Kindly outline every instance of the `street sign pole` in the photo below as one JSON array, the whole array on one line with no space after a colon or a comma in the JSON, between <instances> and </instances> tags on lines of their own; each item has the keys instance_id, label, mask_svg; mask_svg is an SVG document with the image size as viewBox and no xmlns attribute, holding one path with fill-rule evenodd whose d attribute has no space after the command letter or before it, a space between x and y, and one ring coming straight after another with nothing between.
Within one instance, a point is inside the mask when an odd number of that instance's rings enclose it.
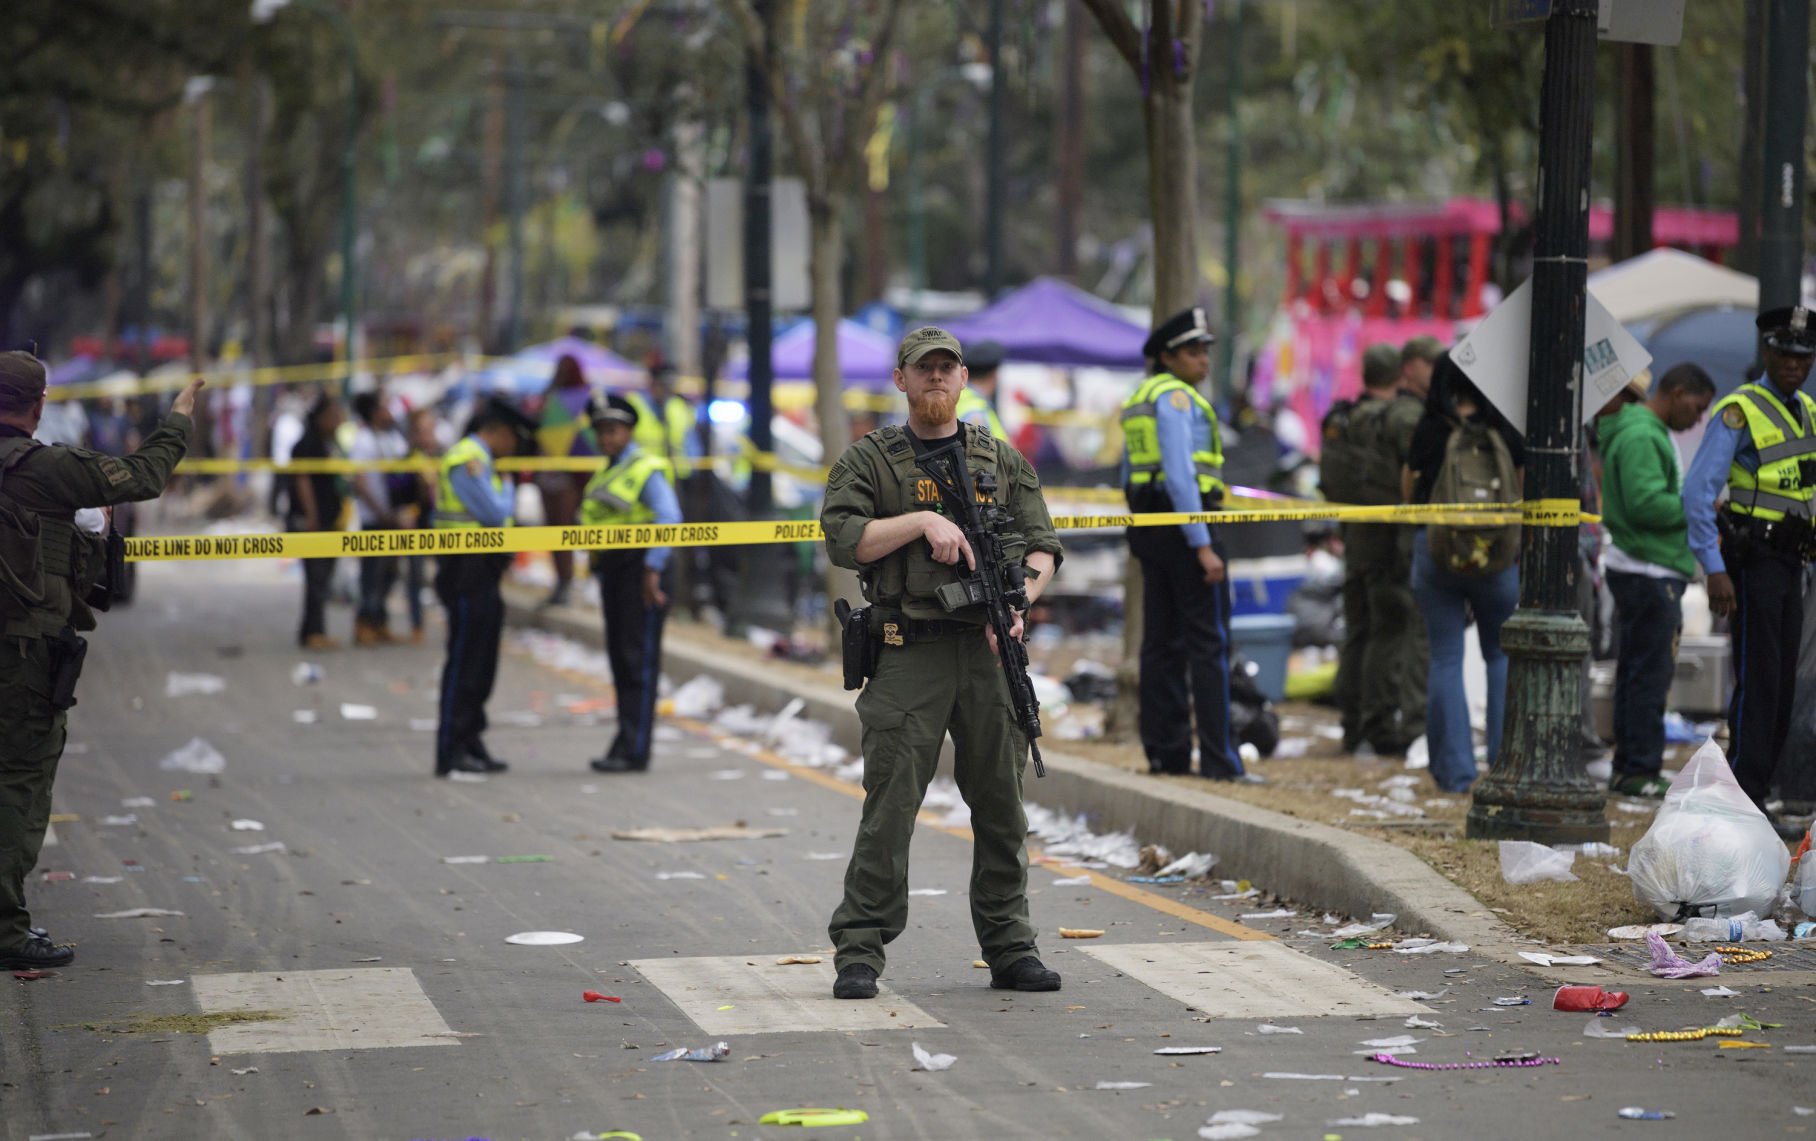
<instances>
[{"instance_id":1,"label":"street sign pole","mask_svg":"<svg viewBox=\"0 0 1816 1141\"><path fill-rule=\"evenodd\" d=\"M1586 298L1590 176L1598 6L1596 0L1553 0L1545 26L1545 61L1540 118L1540 176L1533 277L1524 499L1576 503L1581 495L1579 457ZM1608 840L1603 792L1586 775L1578 744L1588 630L1577 609L1578 563L1576 526L1527 526L1520 569L1521 607L1501 628L1501 642L1509 657L1504 732L1496 768L1476 784L1466 832L1471 839L1524 839L1548 844Z\"/></svg>"}]
</instances>

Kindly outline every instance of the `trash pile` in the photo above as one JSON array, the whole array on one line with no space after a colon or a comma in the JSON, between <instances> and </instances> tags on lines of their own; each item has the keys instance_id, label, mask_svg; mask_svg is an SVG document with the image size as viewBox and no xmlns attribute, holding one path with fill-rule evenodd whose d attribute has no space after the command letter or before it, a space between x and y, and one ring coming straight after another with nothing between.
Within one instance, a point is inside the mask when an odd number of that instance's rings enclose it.
<instances>
[{"instance_id":1,"label":"trash pile","mask_svg":"<svg viewBox=\"0 0 1816 1141\"><path fill-rule=\"evenodd\" d=\"M1711 740L1703 745L1673 781L1649 830L1633 847L1629 867L1636 899L1654 908L1662 920L1676 922L1695 917L1727 918L1750 912L1756 916L1772 914L1789 871L1790 858L1769 821L1740 788L1721 749Z\"/></svg>"}]
</instances>

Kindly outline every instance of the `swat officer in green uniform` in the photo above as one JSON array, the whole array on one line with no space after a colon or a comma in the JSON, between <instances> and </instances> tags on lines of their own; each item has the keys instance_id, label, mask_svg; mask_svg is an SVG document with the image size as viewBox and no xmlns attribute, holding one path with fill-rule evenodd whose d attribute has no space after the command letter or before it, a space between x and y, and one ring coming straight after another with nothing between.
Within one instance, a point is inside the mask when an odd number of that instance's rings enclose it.
<instances>
[{"instance_id":1,"label":"swat officer in green uniform","mask_svg":"<svg viewBox=\"0 0 1816 1141\"><path fill-rule=\"evenodd\" d=\"M132 456L119 458L64 446L44 446L32 438L44 411L47 375L44 365L28 352L0 352L0 969L52 968L73 961L73 947L54 944L42 929L32 927L23 887L37 860L49 821L52 786L66 738L65 724L87 643L75 633L96 628L88 598L103 576L107 542L76 525L76 511L156 498L186 451L194 399L203 382L195 380L174 399L169 415Z\"/></svg>"},{"instance_id":2,"label":"swat officer in green uniform","mask_svg":"<svg viewBox=\"0 0 1816 1141\"><path fill-rule=\"evenodd\" d=\"M1343 592L1345 627L1335 687L1341 718L1344 751L1354 753L1365 745L1378 755L1399 755L1424 731L1428 648L1410 586L1413 529L1393 523L1342 523L1345 570ZM1422 401L1402 389L1402 351L1385 343L1370 346L1363 355L1363 394L1334 406L1324 420L1320 483L1327 499L1342 504L1383 505L1400 503L1400 474L1423 409Z\"/></svg>"},{"instance_id":3,"label":"swat officer in green uniform","mask_svg":"<svg viewBox=\"0 0 1816 1141\"><path fill-rule=\"evenodd\" d=\"M973 817L974 859L969 891L974 928L996 989L1058 991L1061 977L1040 962L1026 896L1026 818L1022 802L1023 759L1029 749L1011 714L1007 689L980 605L945 611L935 592L958 581L958 563L975 570L975 557L930 471L961 457L982 495L987 472L1019 534L1003 535L1004 550L1025 567L1030 601L1048 586L1063 554L1033 469L1016 450L997 441L987 429L957 422L955 408L967 379L961 346L949 333L930 327L913 330L901 341L893 379L910 404L907 424L873 430L847 449L830 471L821 521L831 562L859 573L868 608L853 615L875 640L874 670L856 703L862 726L865 802L840 904L829 923L838 972L833 995L849 999L875 998L886 945L905 930L908 910L908 852L916 817L948 731L955 744L955 779Z\"/></svg>"}]
</instances>

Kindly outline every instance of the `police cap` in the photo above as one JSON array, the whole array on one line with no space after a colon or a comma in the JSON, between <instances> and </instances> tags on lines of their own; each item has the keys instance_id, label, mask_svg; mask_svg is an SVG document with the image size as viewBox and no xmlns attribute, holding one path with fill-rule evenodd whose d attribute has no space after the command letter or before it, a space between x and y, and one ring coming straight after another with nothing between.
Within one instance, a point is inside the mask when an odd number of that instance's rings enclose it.
<instances>
[{"instance_id":1,"label":"police cap","mask_svg":"<svg viewBox=\"0 0 1816 1141\"><path fill-rule=\"evenodd\" d=\"M1209 344L1216 339L1210 331L1203 307L1193 307L1178 312L1156 327L1144 343L1142 351L1144 356L1150 359L1157 359L1162 352L1176 350L1186 345L1198 343Z\"/></svg>"},{"instance_id":2,"label":"police cap","mask_svg":"<svg viewBox=\"0 0 1816 1141\"><path fill-rule=\"evenodd\" d=\"M9 351L0 354L0 410L23 411L32 407L45 395L47 384L46 366L29 351Z\"/></svg>"},{"instance_id":3,"label":"police cap","mask_svg":"<svg viewBox=\"0 0 1816 1141\"><path fill-rule=\"evenodd\" d=\"M972 374L987 374L998 369L1005 358L1005 347L995 340L986 340L974 343L965 355L964 360Z\"/></svg>"},{"instance_id":4,"label":"police cap","mask_svg":"<svg viewBox=\"0 0 1816 1141\"><path fill-rule=\"evenodd\" d=\"M1377 342L1366 349L1362 359L1362 375L1364 386L1368 388L1383 388L1395 382L1400 375L1402 366L1401 353L1390 344Z\"/></svg>"},{"instance_id":5,"label":"police cap","mask_svg":"<svg viewBox=\"0 0 1816 1141\"><path fill-rule=\"evenodd\" d=\"M510 428L517 437L519 454L524 454L535 447L537 423L519 408L502 397L493 396L477 410L468 427L469 434L494 425L502 425Z\"/></svg>"},{"instance_id":6,"label":"police cap","mask_svg":"<svg viewBox=\"0 0 1816 1141\"><path fill-rule=\"evenodd\" d=\"M1780 308L1761 313L1756 320L1757 327L1764 335L1764 345L1781 353L1804 356L1816 354L1816 314L1802 306Z\"/></svg>"},{"instance_id":7,"label":"police cap","mask_svg":"<svg viewBox=\"0 0 1816 1141\"><path fill-rule=\"evenodd\" d=\"M904 336L898 347L897 367L905 367L918 361L933 351L944 350L953 354L962 363L966 362L962 348L958 340L945 330L931 326L925 326L911 331Z\"/></svg>"},{"instance_id":8,"label":"police cap","mask_svg":"<svg viewBox=\"0 0 1816 1141\"><path fill-rule=\"evenodd\" d=\"M639 416L635 407L626 397L614 393L605 395L596 394L589 399L585 409L589 422L596 426L601 423L615 423L633 427L637 424Z\"/></svg>"}]
</instances>

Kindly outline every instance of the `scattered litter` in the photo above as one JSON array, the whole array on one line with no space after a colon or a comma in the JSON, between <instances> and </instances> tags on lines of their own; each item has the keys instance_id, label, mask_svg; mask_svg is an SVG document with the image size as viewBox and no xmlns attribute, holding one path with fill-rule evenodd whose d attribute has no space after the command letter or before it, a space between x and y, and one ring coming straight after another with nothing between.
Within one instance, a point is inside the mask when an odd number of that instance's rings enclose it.
<instances>
[{"instance_id":1,"label":"scattered litter","mask_svg":"<svg viewBox=\"0 0 1816 1141\"><path fill-rule=\"evenodd\" d=\"M1513 996L1509 997L1498 997L1493 1000L1494 1005L1498 1007L1515 1007L1529 1005L1533 1002L1529 997L1521 996Z\"/></svg>"},{"instance_id":2,"label":"scattered litter","mask_svg":"<svg viewBox=\"0 0 1816 1141\"><path fill-rule=\"evenodd\" d=\"M1612 1039L1625 1040L1629 1035L1642 1032L1639 1027L1614 1027L1598 1016L1589 1020L1583 1031L1583 1037L1598 1039Z\"/></svg>"},{"instance_id":3,"label":"scattered litter","mask_svg":"<svg viewBox=\"0 0 1816 1141\"><path fill-rule=\"evenodd\" d=\"M294 723L306 725L318 723L319 717L317 711L312 709L299 709L293 711L292 718Z\"/></svg>"},{"instance_id":4,"label":"scattered litter","mask_svg":"<svg viewBox=\"0 0 1816 1141\"><path fill-rule=\"evenodd\" d=\"M1197 1134L1204 1141L1238 1141L1260 1135L1260 1130L1248 1124L1234 1122L1200 1127Z\"/></svg>"},{"instance_id":5,"label":"scattered litter","mask_svg":"<svg viewBox=\"0 0 1816 1141\"><path fill-rule=\"evenodd\" d=\"M235 1076L246 1076L260 1072L259 1067L253 1066L251 1067L231 1069L231 1073Z\"/></svg>"},{"instance_id":6,"label":"scattered litter","mask_svg":"<svg viewBox=\"0 0 1816 1141\"><path fill-rule=\"evenodd\" d=\"M1231 901L1256 897L1260 894L1259 889L1251 888L1245 890L1213 895L1209 898L1216 901Z\"/></svg>"},{"instance_id":7,"label":"scattered litter","mask_svg":"<svg viewBox=\"0 0 1816 1141\"><path fill-rule=\"evenodd\" d=\"M1128 877L1130 883L1153 885L1176 885L1186 882L1186 877L1178 875L1162 876L1149 876L1137 875Z\"/></svg>"},{"instance_id":8,"label":"scattered litter","mask_svg":"<svg viewBox=\"0 0 1816 1141\"><path fill-rule=\"evenodd\" d=\"M1216 1046L1173 1046L1156 1049L1152 1052L1156 1055L1165 1056L1208 1055L1222 1053L1222 1047Z\"/></svg>"},{"instance_id":9,"label":"scattered litter","mask_svg":"<svg viewBox=\"0 0 1816 1141\"><path fill-rule=\"evenodd\" d=\"M109 815L101 817L98 823L105 826L130 826L138 823L138 816L134 814L125 814L123 815Z\"/></svg>"},{"instance_id":10,"label":"scattered litter","mask_svg":"<svg viewBox=\"0 0 1816 1141\"><path fill-rule=\"evenodd\" d=\"M1375 1048L1376 1050L1389 1051L1401 1049L1426 1041L1407 1034L1393 1037L1368 1040L1358 1043L1363 1046Z\"/></svg>"},{"instance_id":11,"label":"scattered litter","mask_svg":"<svg viewBox=\"0 0 1816 1141\"><path fill-rule=\"evenodd\" d=\"M374 963L383 961L381 956L369 956L350 960L355 963Z\"/></svg>"},{"instance_id":12,"label":"scattered litter","mask_svg":"<svg viewBox=\"0 0 1816 1141\"><path fill-rule=\"evenodd\" d=\"M106 876L90 875L82 878L80 882L87 884L114 884L123 882L123 876Z\"/></svg>"},{"instance_id":13,"label":"scattered litter","mask_svg":"<svg viewBox=\"0 0 1816 1141\"><path fill-rule=\"evenodd\" d=\"M157 803L155 798L141 796L121 799L121 808L148 808L155 807Z\"/></svg>"},{"instance_id":14,"label":"scattered litter","mask_svg":"<svg viewBox=\"0 0 1816 1141\"><path fill-rule=\"evenodd\" d=\"M505 938L505 942L510 944L532 946L546 946L572 944L583 941L584 937L573 933L553 931L532 931L516 933Z\"/></svg>"},{"instance_id":15,"label":"scattered litter","mask_svg":"<svg viewBox=\"0 0 1816 1141\"><path fill-rule=\"evenodd\" d=\"M1560 966L1583 966L1596 964L1604 961L1599 958L1587 955L1558 955L1546 953L1522 951L1518 956L1543 967Z\"/></svg>"},{"instance_id":16,"label":"scattered litter","mask_svg":"<svg viewBox=\"0 0 1816 1141\"><path fill-rule=\"evenodd\" d=\"M1350 938L1373 933L1391 925L1398 916L1393 914L1376 914L1373 922L1352 924L1342 927L1331 933L1331 937L1338 939Z\"/></svg>"},{"instance_id":17,"label":"scattered litter","mask_svg":"<svg viewBox=\"0 0 1816 1141\"><path fill-rule=\"evenodd\" d=\"M592 990L584 990L583 995L583 1000L588 1003L605 1002L617 1004L622 1002L622 998L611 996Z\"/></svg>"},{"instance_id":18,"label":"scattered litter","mask_svg":"<svg viewBox=\"0 0 1816 1141\"><path fill-rule=\"evenodd\" d=\"M65 1132L46 1134L34 1134L29 1137L27 1141L81 1141L95 1137L92 1132L83 1131L81 1132Z\"/></svg>"},{"instance_id":19,"label":"scattered litter","mask_svg":"<svg viewBox=\"0 0 1816 1141\"><path fill-rule=\"evenodd\" d=\"M1627 1107L1619 1109L1617 1114L1620 1118L1632 1120L1644 1120L1655 1121L1672 1119L1676 1116L1674 1112L1668 1111L1651 1110L1641 1107Z\"/></svg>"},{"instance_id":20,"label":"scattered litter","mask_svg":"<svg viewBox=\"0 0 1816 1141\"><path fill-rule=\"evenodd\" d=\"M1442 1030L1442 1023L1414 1015L1407 1018L1403 1024L1408 1028L1417 1029Z\"/></svg>"},{"instance_id":21,"label":"scattered litter","mask_svg":"<svg viewBox=\"0 0 1816 1141\"><path fill-rule=\"evenodd\" d=\"M678 880L703 880L707 878L704 874L696 871L657 872L655 878L661 881Z\"/></svg>"},{"instance_id":22,"label":"scattered litter","mask_svg":"<svg viewBox=\"0 0 1816 1141\"><path fill-rule=\"evenodd\" d=\"M681 1047L653 1056L650 1060L654 1062L663 1062L681 1060L696 1062L720 1062L729 1056L730 1048L728 1043L721 1041L710 1047L691 1048Z\"/></svg>"},{"instance_id":23,"label":"scattered litter","mask_svg":"<svg viewBox=\"0 0 1816 1141\"><path fill-rule=\"evenodd\" d=\"M865 1111L841 1108L801 1108L776 1111L763 1115L758 1124L812 1127L827 1127L863 1124L870 1119Z\"/></svg>"},{"instance_id":24,"label":"scattered litter","mask_svg":"<svg viewBox=\"0 0 1816 1141\"><path fill-rule=\"evenodd\" d=\"M1290 1027L1271 1024L1259 1024L1256 1030L1262 1035L1303 1035L1303 1030L1298 1027Z\"/></svg>"},{"instance_id":25,"label":"scattered litter","mask_svg":"<svg viewBox=\"0 0 1816 1141\"><path fill-rule=\"evenodd\" d=\"M342 718L348 721L368 721L377 719L377 711L374 706L344 702L340 704L339 711Z\"/></svg>"},{"instance_id":26,"label":"scattered litter","mask_svg":"<svg viewBox=\"0 0 1816 1141\"><path fill-rule=\"evenodd\" d=\"M949 894L948 889L926 888L920 889L911 889L908 894L911 896L943 896Z\"/></svg>"},{"instance_id":27,"label":"scattered litter","mask_svg":"<svg viewBox=\"0 0 1816 1141\"><path fill-rule=\"evenodd\" d=\"M323 675L321 668L318 664L307 662L299 662L292 670L290 676L294 685L301 686L319 683Z\"/></svg>"},{"instance_id":28,"label":"scattered litter","mask_svg":"<svg viewBox=\"0 0 1816 1141\"><path fill-rule=\"evenodd\" d=\"M779 957L775 961L775 965L817 965L823 962L822 957L815 955L788 955Z\"/></svg>"},{"instance_id":29,"label":"scattered litter","mask_svg":"<svg viewBox=\"0 0 1816 1141\"><path fill-rule=\"evenodd\" d=\"M287 848L286 843L279 841L237 847L230 849L234 854L247 855L253 855L286 852Z\"/></svg>"},{"instance_id":30,"label":"scattered litter","mask_svg":"<svg viewBox=\"0 0 1816 1141\"><path fill-rule=\"evenodd\" d=\"M1069 939L1092 939L1102 937L1105 932L1100 929L1069 928L1061 926L1058 930L1062 938Z\"/></svg>"},{"instance_id":31,"label":"scattered litter","mask_svg":"<svg viewBox=\"0 0 1816 1141\"><path fill-rule=\"evenodd\" d=\"M1173 861L1160 868L1155 874L1159 876L1179 875L1187 879L1197 879L1206 877L1217 861L1216 855L1207 853L1203 854L1194 852Z\"/></svg>"},{"instance_id":32,"label":"scattered litter","mask_svg":"<svg viewBox=\"0 0 1816 1141\"><path fill-rule=\"evenodd\" d=\"M1207 1125L1236 1124L1253 1126L1283 1121L1282 1115L1258 1111L1237 1109L1235 1110L1220 1110L1207 1120Z\"/></svg>"},{"instance_id":33,"label":"scattered litter","mask_svg":"<svg viewBox=\"0 0 1816 1141\"><path fill-rule=\"evenodd\" d=\"M159 917L180 917L185 915L183 911L157 908L137 908L107 913L96 913L93 917L99 919L154 918Z\"/></svg>"},{"instance_id":34,"label":"scattered litter","mask_svg":"<svg viewBox=\"0 0 1816 1141\"><path fill-rule=\"evenodd\" d=\"M1499 842L1499 859L1502 878L1511 885L1524 885L1547 881L1575 882L1579 879L1571 870L1576 853L1572 851L1561 851L1530 841L1504 840Z\"/></svg>"},{"instance_id":35,"label":"scattered litter","mask_svg":"<svg viewBox=\"0 0 1816 1141\"><path fill-rule=\"evenodd\" d=\"M497 856L494 862L500 864L515 864L546 863L553 862L553 857L539 854L529 854L525 855Z\"/></svg>"},{"instance_id":36,"label":"scattered litter","mask_svg":"<svg viewBox=\"0 0 1816 1141\"><path fill-rule=\"evenodd\" d=\"M225 759L207 740L197 737L162 758L159 765L160 769L166 771L179 771L202 775L216 775L225 771Z\"/></svg>"},{"instance_id":37,"label":"scattered litter","mask_svg":"<svg viewBox=\"0 0 1816 1141\"><path fill-rule=\"evenodd\" d=\"M1408 990L1396 992L1396 997L1416 1001L1429 1001L1444 998L1449 992L1451 988L1447 987L1435 992L1430 992L1418 990Z\"/></svg>"},{"instance_id":38,"label":"scattered litter","mask_svg":"<svg viewBox=\"0 0 1816 1141\"><path fill-rule=\"evenodd\" d=\"M1466 953L1470 948L1465 944L1452 942L1437 942L1429 940L1406 940L1394 945L1393 950L1400 954Z\"/></svg>"},{"instance_id":39,"label":"scattered litter","mask_svg":"<svg viewBox=\"0 0 1816 1141\"><path fill-rule=\"evenodd\" d=\"M230 824L231 831L263 831L265 827L263 823L253 819L233 819Z\"/></svg>"},{"instance_id":40,"label":"scattered litter","mask_svg":"<svg viewBox=\"0 0 1816 1141\"><path fill-rule=\"evenodd\" d=\"M1599 986L1574 986L1566 985L1558 988L1554 994L1553 1010L1574 1012L1589 1011L1612 1011L1622 1009L1629 1000L1628 992L1608 991Z\"/></svg>"},{"instance_id":41,"label":"scattered litter","mask_svg":"<svg viewBox=\"0 0 1816 1141\"><path fill-rule=\"evenodd\" d=\"M189 790L176 790L171 793L169 799L173 802L191 802L194 798L193 792Z\"/></svg>"},{"instance_id":42,"label":"scattered litter","mask_svg":"<svg viewBox=\"0 0 1816 1141\"><path fill-rule=\"evenodd\" d=\"M491 857L483 855L471 855L467 856L450 856L442 858L442 862L449 865L472 864L482 864L490 862Z\"/></svg>"},{"instance_id":43,"label":"scattered litter","mask_svg":"<svg viewBox=\"0 0 1816 1141\"><path fill-rule=\"evenodd\" d=\"M1133 1081L1098 1081L1093 1088L1100 1091L1125 1091L1152 1087L1152 1083Z\"/></svg>"},{"instance_id":44,"label":"scattered litter","mask_svg":"<svg viewBox=\"0 0 1816 1141\"><path fill-rule=\"evenodd\" d=\"M825 861L844 860L849 854L841 852L809 852L804 854L803 858L812 861Z\"/></svg>"},{"instance_id":45,"label":"scattered litter","mask_svg":"<svg viewBox=\"0 0 1816 1141\"><path fill-rule=\"evenodd\" d=\"M1742 791L1721 748L1711 740L1702 746L1674 779L1649 830L1632 848L1629 863L1635 899L1654 908L1662 919L1671 920L1683 914L1712 914L1723 918L1751 911L1759 915L1770 915L1789 870L1791 856L1765 816Z\"/></svg>"},{"instance_id":46,"label":"scattered litter","mask_svg":"<svg viewBox=\"0 0 1816 1141\"><path fill-rule=\"evenodd\" d=\"M166 698L176 698L195 695L210 695L222 692L225 687L225 680L217 675L168 672L165 693Z\"/></svg>"},{"instance_id":47,"label":"scattered litter","mask_svg":"<svg viewBox=\"0 0 1816 1141\"><path fill-rule=\"evenodd\" d=\"M948 1054L938 1054L930 1053L917 1042L912 1042L911 1046L917 1069L928 1072L939 1072L950 1068L957 1060L956 1056Z\"/></svg>"},{"instance_id":48,"label":"scattered litter","mask_svg":"<svg viewBox=\"0 0 1816 1141\"><path fill-rule=\"evenodd\" d=\"M1140 863L1140 846L1130 831L1098 836L1090 830L1086 816L1082 813L1067 817L1031 803L1027 808L1029 831L1042 841L1046 854L1081 861L1100 861L1108 865L1126 870L1137 868Z\"/></svg>"},{"instance_id":49,"label":"scattered litter","mask_svg":"<svg viewBox=\"0 0 1816 1141\"><path fill-rule=\"evenodd\" d=\"M1660 935L1650 931L1645 937L1653 959L1648 969L1654 976L1673 979L1712 976L1720 974L1721 960L1719 953L1712 952L1699 962L1693 962L1675 953Z\"/></svg>"},{"instance_id":50,"label":"scattered litter","mask_svg":"<svg viewBox=\"0 0 1816 1141\"><path fill-rule=\"evenodd\" d=\"M1719 986L1710 988L1704 988L1699 992L1706 997L1734 997L1741 993L1725 986Z\"/></svg>"},{"instance_id":51,"label":"scattered litter","mask_svg":"<svg viewBox=\"0 0 1816 1141\"><path fill-rule=\"evenodd\" d=\"M1328 1120L1327 1125L1334 1127L1340 1126L1371 1127L1419 1124L1419 1118L1411 1116L1398 1115L1376 1112L1371 1112L1360 1116Z\"/></svg>"},{"instance_id":52,"label":"scattered litter","mask_svg":"<svg viewBox=\"0 0 1816 1141\"><path fill-rule=\"evenodd\" d=\"M724 706L724 687L716 678L701 673L678 687L671 696L672 709L675 716L697 720L709 718Z\"/></svg>"},{"instance_id":53,"label":"scattered litter","mask_svg":"<svg viewBox=\"0 0 1816 1141\"><path fill-rule=\"evenodd\" d=\"M1240 914L1238 918L1245 920L1276 919L1297 918L1298 914L1295 910L1283 908L1268 912Z\"/></svg>"},{"instance_id":54,"label":"scattered litter","mask_svg":"<svg viewBox=\"0 0 1816 1141\"><path fill-rule=\"evenodd\" d=\"M731 826L721 826L702 828L647 828L613 831L610 836L615 840L672 843L776 838L788 835L788 830L780 828L751 828L742 824Z\"/></svg>"},{"instance_id":55,"label":"scattered litter","mask_svg":"<svg viewBox=\"0 0 1816 1141\"><path fill-rule=\"evenodd\" d=\"M1080 876L1058 878L1053 882L1053 886L1076 886L1089 885L1092 881L1090 874L1078 875Z\"/></svg>"}]
</instances>

